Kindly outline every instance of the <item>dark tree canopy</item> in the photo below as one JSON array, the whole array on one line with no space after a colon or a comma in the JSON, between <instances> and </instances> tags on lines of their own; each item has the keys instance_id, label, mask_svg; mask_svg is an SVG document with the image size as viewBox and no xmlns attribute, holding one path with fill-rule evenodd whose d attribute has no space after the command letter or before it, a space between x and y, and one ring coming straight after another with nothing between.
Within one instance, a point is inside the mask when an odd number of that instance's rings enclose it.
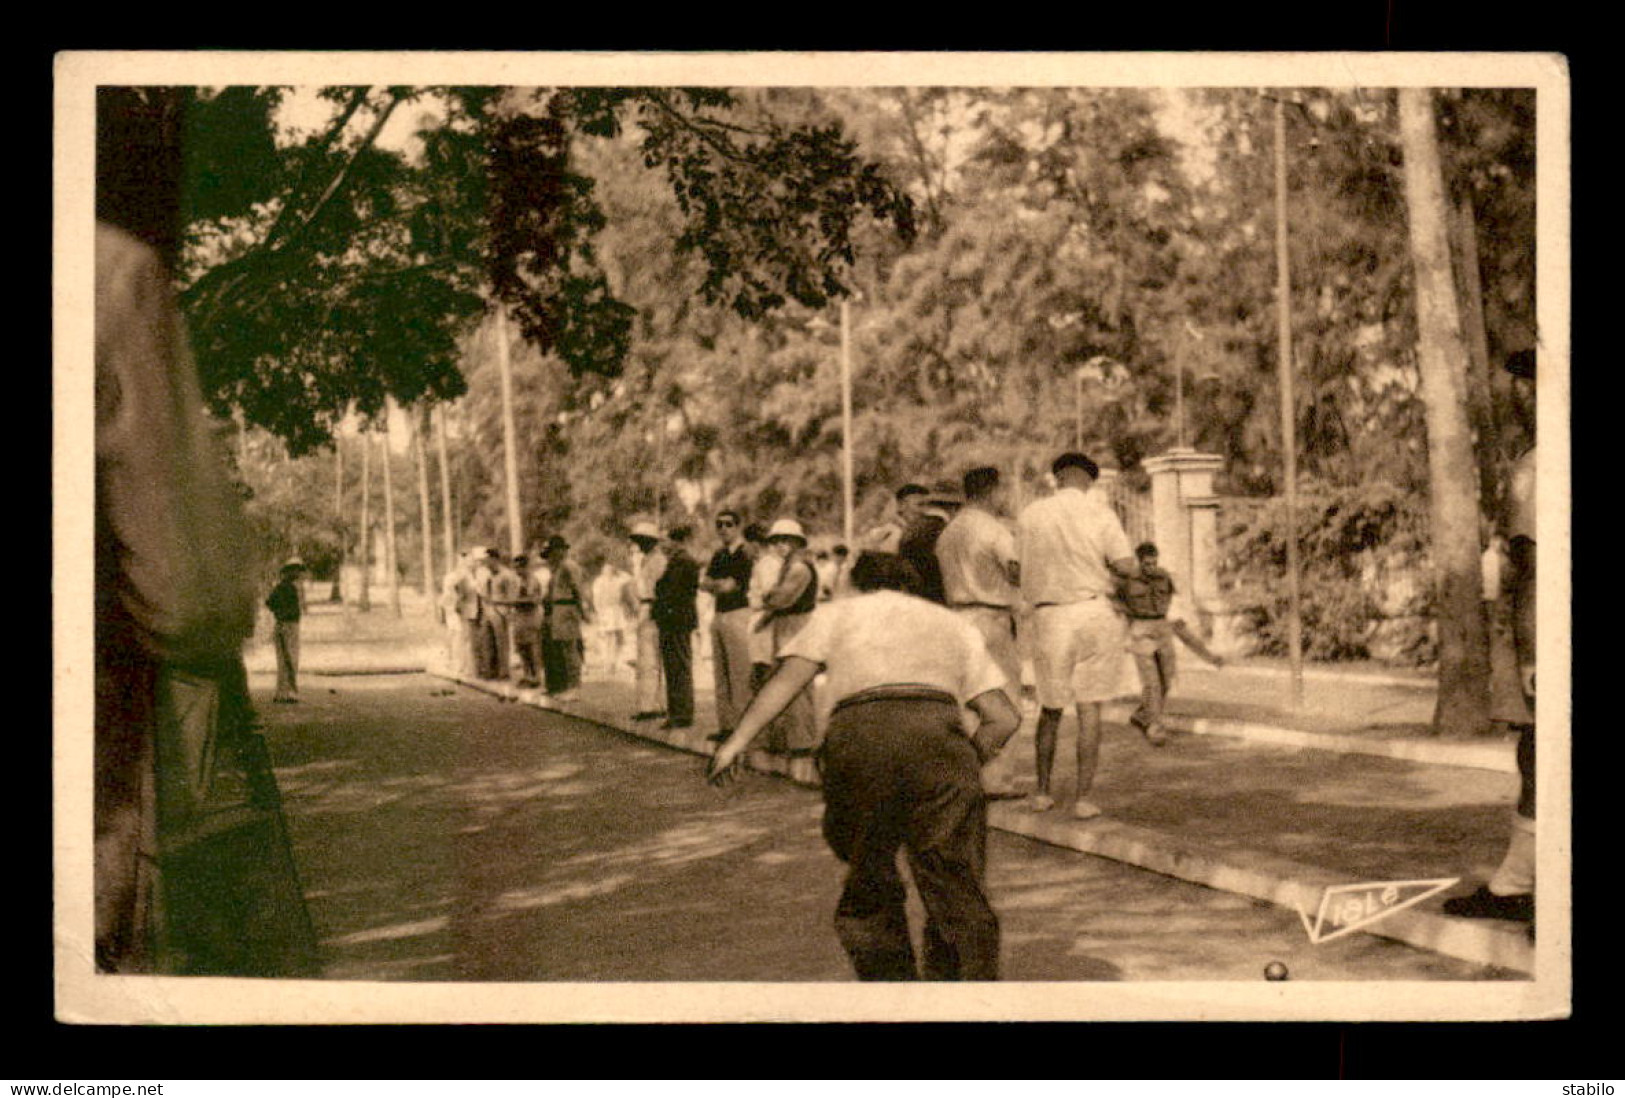
<instances>
[{"instance_id":1,"label":"dark tree canopy","mask_svg":"<svg viewBox=\"0 0 1625 1098\"><path fill-rule=\"evenodd\" d=\"M645 167L665 179L685 218L667 254L700 256L698 294L753 320L793 302L815 308L846 292L858 223L879 220L905 240L913 238L912 203L834 126L786 126L760 114L744 119L732 94L719 89L326 88L334 113L327 126L292 143L277 140L277 114L285 88L165 89L160 115L179 124L185 157L179 208L184 221L183 297L207 398L218 413L234 412L280 437L294 455L327 444L338 421L351 410L375 418L389 396L404 403L454 399L467 389L458 364L458 340L498 302L531 347L562 362L574 375L618 375L631 349L635 309L616 297L593 244L607 223L596 197L597 181L578 167L582 141L636 137ZM414 156L383 147L377 139L393 115L407 109L423 110Z\"/></svg>"}]
</instances>

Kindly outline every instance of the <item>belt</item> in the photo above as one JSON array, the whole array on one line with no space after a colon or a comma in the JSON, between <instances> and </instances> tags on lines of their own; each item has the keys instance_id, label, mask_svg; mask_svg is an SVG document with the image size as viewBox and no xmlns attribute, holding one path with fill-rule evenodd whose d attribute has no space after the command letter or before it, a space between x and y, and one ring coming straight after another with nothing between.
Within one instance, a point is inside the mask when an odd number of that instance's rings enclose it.
<instances>
[{"instance_id":1,"label":"belt","mask_svg":"<svg viewBox=\"0 0 1625 1098\"><path fill-rule=\"evenodd\" d=\"M580 601L575 599L568 600L552 600L549 605L559 606L572 605L580 605Z\"/></svg>"},{"instance_id":2,"label":"belt","mask_svg":"<svg viewBox=\"0 0 1625 1098\"><path fill-rule=\"evenodd\" d=\"M1129 615L1130 620L1135 621L1166 621L1166 614L1162 615L1150 616Z\"/></svg>"},{"instance_id":3,"label":"belt","mask_svg":"<svg viewBox=\"0 0 1625 1098\"><path fill-rule=\"evenodd\" d=\"M862 691L842 699L831 710L832 714L852 706L881 701L917 701L938 703L958 707L958 700L950 693L930 687L898 685L878 687Z\"/></svg>"},{"instance_id":4,"label":"belt","mask_svg":"<svg viewBox=\"0 0 1625 1098\"><path fill-rule=\"evenodd\" d=\"M1092 594L1079 599L1073 600L1067 603L1055 602L1040 602L1034 604L1034 608L1041 608L1065 605L1073 605L1084 602L1093 601L1101 597L1099 594Z\"/></svg>"},{"instance_id":5,"label":"belt","mask_svg":"<svg viewBox=\"0 0 1625 1098\"><path fill-rule=\"evenodd\" d=\"M1013 607L1007 605L995 604L983 602L972 602L956 602L949 604L951 608L955 609L970 608L980 608L998 611L1011 612Z\"/></svg>"}]
</instances>

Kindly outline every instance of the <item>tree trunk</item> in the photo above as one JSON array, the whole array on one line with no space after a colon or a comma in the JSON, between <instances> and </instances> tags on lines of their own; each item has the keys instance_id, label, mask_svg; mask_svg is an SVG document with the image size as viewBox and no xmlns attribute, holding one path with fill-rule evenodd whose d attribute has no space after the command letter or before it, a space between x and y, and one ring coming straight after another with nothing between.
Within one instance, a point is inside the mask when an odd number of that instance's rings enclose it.
<instances>
[{"instance_id":1,"label":"tree trunk","mask_svg":"<svg viewBox=\"0 0 1625 1098\"><path fill-rule=\"evenodd\" d=\"M346 559L346 542L344 524L343 497L343 481L344 471L342 434L335 432L334 442L335 462L335 481L334 504L335 526L338 542L337 560L330 595L330 601L342 604L343 597L342 582L342 572Z\"/></svg>"},{"instance_id":2,"label":"tree trunk","mask_svg":"<svg viewBox=\"0 0 1625 1098\"><path fill-rule=\"evenodd\" d=\"M385 526L385 548L386 572L392 612L399 618L402 614L399 570L391 465L392 467L389 425L390 403L386 400L382 429Z\"/></svg>"},{"instance_id":3,"label":"tree trunk","mask_svg":"<svg viewBox=\"0 0 1625 1098\"><path fill-rule=\"evenodd\" d=\"M426 438L428 427L428 409L414 409L412 438L417 474L420 516L422 559L422 589L430 616L438 618L438 600L435 596L433 549L433 521L430 500Z\"/></svg>"},{"instance_id":4,"label":"tree trunk","mask_svg":"<svg viewBox=\"0 0 1625 1098\"><path fill-rule=\"evenodd\" d=\"M362 485L361 518L359 536L361 551L361 578L358 604L361 611L371 611L370 594L372 559L370 499L371 433L370 428L363 426L360 433L362 448Z\"/></svg>"},{"instance_id":5,"label":"tree trunk","mask_svg":"<svg viewBox=\"0 0 1625 1098\"><path fill-rule=\"evenodd\" d=\"M1489 653L1481 599L1479 487L1467 403L1468 354L1452 274L1448 228L1450 213L1445 194L1434 121L1432 93L1426 89L1401 89L1398 94L1412 258L1415 272L1421 382L1428 436L1433 558L1436 577L1435 603L1439 637L1439 677L1434 729L1440 735L1463 736L1489 731Z\"/></svg>"},{"instance_id":6,"label":"tree trunk","mask_svg":"<svg viewBox=\"0 0 1625 1098\"><path fill-rule=\"evenodd\" d=\"M435 421L442 506L442 529L444 540L444 553L447 571L455 567L456 549L454 527L455 521L455 510L451 490L446 422L446 405L436 405Z\"/></svg>"}]
</instances>

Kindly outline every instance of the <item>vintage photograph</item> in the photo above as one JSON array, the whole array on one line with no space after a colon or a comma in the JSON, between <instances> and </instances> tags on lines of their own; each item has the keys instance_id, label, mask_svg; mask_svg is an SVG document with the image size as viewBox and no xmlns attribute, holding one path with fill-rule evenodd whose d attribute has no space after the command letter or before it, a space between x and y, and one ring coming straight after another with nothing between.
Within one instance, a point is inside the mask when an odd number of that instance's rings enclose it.
<instances>
[{"instance_id":1,"label":"vintage photograph","mask_svg":"<svg viewBox=\"0 0 1625 1098\"><path fill-rule=\"evenodd\" d=\"M1555 55L66 54L57 61L55 539L57 1017L84 1022L1504 1019L1566 1016L1573 976L1569 898L1568 73Z\"/></svg>"}]
</instances>

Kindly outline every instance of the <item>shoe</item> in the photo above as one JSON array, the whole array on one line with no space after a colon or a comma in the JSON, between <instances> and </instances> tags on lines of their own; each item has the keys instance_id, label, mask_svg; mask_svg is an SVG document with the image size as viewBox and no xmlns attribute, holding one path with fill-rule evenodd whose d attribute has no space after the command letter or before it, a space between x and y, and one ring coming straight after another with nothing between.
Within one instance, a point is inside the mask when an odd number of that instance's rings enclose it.
<instances>
[{"instance_id":1,"label":"shoe","mask_svg":"<svg viewBox=\"0 0 1625 1098\"><path fill-rule=\"evenodd\" d=\"M1487 885L1482 885L1472 894L1447 900L1443 905L1443 911L1449 915L1467 918L1495 918L1516 921L1532 922L1534 915L1534 899L1532 894L1519 894L1503 896L1491 892Z\"/></svg>"},{"instance_id":2,"label":"shoe","mask_svg":"<svg viewBox=\"0 0 1625 1098\"><path fill-rule=\"evenodd\" d=\"M1102 808L1089 801L1080 798L1073 806L1072 813L1074 819L1081 820L1093 819L1102 815Z\"/></svg>"},{"instance_id":3,"label":"shoe","mask_svg":"<svg viewBox=\"0 0 1625 1098\"><path fill-rule=\"evenodd\" d=\"M664 711L643 711L633 714L631 719L638 721L655 719L665 716Z\"/></svg>"},{"instance_id":4,"label":"shoe","mask_svg":"<svg viewBox=\"0 0 1625 1098\"><path fill-rule=\"evenodd\" d=\"M706 737L707 742L716 743L721 743L726 741L732 734L732 730L723 730L719 730L711 734Z\"/></svg>"},{"instance_id":5,"label":"shoe","mask_svg":"<svg viewBox=\"0 0 1625 1098\"><path fill-rule=\"evenodd\" d=\"M668 719L662 723L661 728L665 730L676 730L693 728L693 721L677 721Z\"/></svg>"},{"instance_id":6,"label":"shoe","mask_svg":"<svg viewBox=\"0 0 1625 1098\"><path fill-rule=\"evenodd\" d=\"M1146 741L1154 747L1162 747L1168 743L1169 737L1160 725L1149 725L1142 728L1142 732Z\"/></svg>"},{"instance_id":7,"label":"shoe","mask_svg":"<svg viewBox=\"0 0 1625 1098\"><path fill-rule=\"evenodd\" d=\"M1047 794L1035 793L1029 799L1027 803L1028 810L1037 813L1046 812L1054 808L1055 800Z\"/></svg>"}]
</instances>

